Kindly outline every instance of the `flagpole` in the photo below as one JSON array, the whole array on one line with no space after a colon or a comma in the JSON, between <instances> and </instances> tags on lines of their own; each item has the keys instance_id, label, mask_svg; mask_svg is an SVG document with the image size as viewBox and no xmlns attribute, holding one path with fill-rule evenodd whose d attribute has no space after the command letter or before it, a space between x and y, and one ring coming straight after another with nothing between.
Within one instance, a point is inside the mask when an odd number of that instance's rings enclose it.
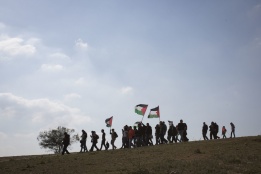
<instances>
[{"instance_id":1,"label":"flagpole","mask_svg":"<svg viewBox=\"0 0 261 174\"><path fill-rule=\"evenodd\" d=\"M144 116L144 114L141 121L141 123L142 123Z\"/></svg>"},{"instance_id":2,"label":"flagpole","mask_svg":"<svg viewBox=\"0 0 261 174\"><path fill-rule=\"evenodd\" d=\"M159 124L160 122L160 110L159 112ZM159 106L158 105L158 107L159 107Z\"/></svg>"},{"instance_id":3,"label":"flagpole","mask_svg":"<svg viewBox=\"0 0 261 174\"><path fill-rule=\"evenodd\" d=\"M113 115L112 117L112 121L110 129L110 133L111 131L111 129L113 121Z\"/></svg>"}]
</instances>

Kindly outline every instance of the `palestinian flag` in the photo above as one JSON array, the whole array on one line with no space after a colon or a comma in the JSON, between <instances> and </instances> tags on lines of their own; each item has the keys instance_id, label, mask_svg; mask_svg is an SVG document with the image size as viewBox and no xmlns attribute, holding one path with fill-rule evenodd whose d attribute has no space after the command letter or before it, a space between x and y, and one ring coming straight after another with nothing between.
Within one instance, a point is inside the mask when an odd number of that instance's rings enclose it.
<instances>
[{"instance_id":1,"label":"palestinian flag","mask_svg":"<svg viewBox=\"0 0 261 174\"><path fill-rule=\"evenodd\" d=\"M111 117L106 119L105 122L107 127L111 127L112 126L112 122L113 116Z\"/></svg>"},{"instance_id":2,"label":"palestinian flag","mask_svg":"<svg viewBox=\"0 0 261 174\"><path fill-rule=\"evenodd\" d=\"M148 106L149 105L143 104L138 104L140 105L136 105L135 108L135 113L139 114L140 115L144 116L145 113Z\"/></svg>"},{"instance_id":3,"label":"palestinian flag","mask_svg":"<svg viewBox=\"0 0 261 174\"><path fill-rule=\"evenodd\" d=\"M158 107L151 109L149 114L148 117L149 118L159 118L160 116L159 105Z\"/></svg>"}]
</instances>

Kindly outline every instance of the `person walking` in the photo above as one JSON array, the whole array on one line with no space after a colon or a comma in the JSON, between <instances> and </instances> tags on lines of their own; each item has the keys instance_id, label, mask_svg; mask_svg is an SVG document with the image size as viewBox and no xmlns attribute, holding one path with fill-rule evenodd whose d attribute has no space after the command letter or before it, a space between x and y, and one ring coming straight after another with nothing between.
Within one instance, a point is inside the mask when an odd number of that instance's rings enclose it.
<instances>
[{"instance_id":1,"label":"person walking","mask_svg":"<svg viewBox=\"0 0 261 174\"><path fill-rule=\"evenodd\" d=\"M158 123L155 127L155 135L156 143L154 144L159 145L160 143L160 127Z\"/></svg>"},{"instance_id":2,"label":"person walking","mask_svg":"<svg viewBox=\"0 0 261 174\"><path fill-rule=\"evenodd\" d=\"M232 134L233 135L235 139L235 126L232 122L230 123L231 127L231 134L230 138L232 138Z\"/></svg>"},{"instance_id":3,"label":"person walking","mask_svg":"<svg viewBox=\"0 0 261 174\"><path fill-rule=\"evenodd\" d=\"M131 128L133 127L129 126L128 137L129 141L129 145L128 148L131 148L132 145L134 148L134 144L131 142L134 140L135 134L135 130Z\"/></svg>"},{"instance_id":4,"label":"person walking","mask_svg":"<svg viewBox=\"0 0 261 174\"><path fill-rule=\"evenodd\" d=\"M82 130L81 140L80 141L81 145L81 149L80 152L83 152L81 151L86 152L89 151L87 149L86 142L87 138L87 134L85 130Z\"/></svg>"},{"instance_id":5,"label":"person walking","mask_svg":"<svg viewBox=\"0 0 261 174\"><path fill-rule=\"evenodd\" d=\"M146 133L145 138L146 136L145 140L146 138L146 145L153 145L152 136L153 138L152 133L152 128L149 124L148 122L146 125Z\"/></svg>"},{"instance_id":6,"label":"person walking","mask_svg":"<svg viewBox=\"0 0 261 174\"><path fill-rule=\"evenodd\" d=\"M92 145L90 151L93 151L93 148L96 148L97 151L99 151L99 147L98 149L97 145L99 137L96 133L95 131L91 131L92 135L91 134L92 141L91 139Z\"/></svg>"},{"instance_id":7,"label":"person walking","mask_svg":"<svg viewBox=\"0 0 261 174\"><path fill-rule=\"evenodd\" d=\"M179 124L178 122L178 132L180 136L181 136L179 141L182 142L184 141L184 136L185 124L184 124L182 119L181 119Z\"/></svg>"},{"instance_id":8,"label":"person walking","mask_svg":"<svg viewBox=\"0 0 261 174\"><path fill-rule=\"evenodd\" d=\"M116 139L118 136L116 132L115 133L114 129L112 129L110 130L111 138L111 142L112 148L113 150L117 148L114 144Z\"/></svg>"},{"instance_id":9,"label":"person walking","mask_svg":"<svg viewBox=\"0 0 261 174\"><path fill-rule=\"evenodd\" d=\"M123 148L127 148L128 146L128 142L127 144L128 140L128 128L129 128L126 124L122 130L122 145L121 150Z\"/></svg>"},{"instance_id":10,"label":"person walking","mask_svg":"<svg viewBox=\"0 0 261 174\"><path fill-rule=\"evenodd\" d=\"M204 140L209 140L207 136L208 126L205 122L203 122L202 133Z\"/></svg>"},{"instance_id":11,"label":"person walking","mask_svg":"<svg viewBox=\"0 0 261 174\"><path fill-rule=\"evenodd\" d=\"M167 127L163 121L160 121L160 139L161 143L159 144L167 144L168 142L167 138L166 140L165 138L166 137L164 137L167 131Z\"/></svg>"},{"instance_id":12,"label":"person walking","mask_svg":"<svg viewBox=\"0 0 261 174\"><path fill-rule=\"evenodd\" d=\"M215 139L220 139L219 135L218 137L219 130L219 126L215 121L214 125L215 129L215 134L214 135Z\"/></svg>"},{"instance_id":13,"label":"person walking","mask_svg":"<svg viewBox=\"0 0 261 174\"><path fill-rule=\"evenodd\" d=\"M222 131L223 139L226 138L226 133L227 131L224 125L222 128Z\"/></svg>"},{"instance_id":14,"label":"person walking","mask_svg":"<svg viewBox=\"0 0 261 174\"><path fill-rule=\"evenodd\" d=\"M176 142L175 138L176 136L174 132L175 129L176 131L176 128L172 125L174 124L170 124L168 131L168 135L167 138L169 142L169 143L173 143L174 140Z\"/></svg>"},{"instance_id":15,"label":"person walking","mask_svg":"<svg viewBox=\"0 0 261 174\"><path fill-rule=\"evenodd\" d=\"M104 129L101 130L102 134L102 138L100 150L102 150L103 145L105 147L105 151L106 149L107 151L105 142L106 140L106 135L104 131Z\"/></svg>"},{"instance_id":16,"label":"person walking","mask_svg":"<svg viewBox=\"0 0 261 174\"><path fill-rule=\"evenodd\" d=\"M215 132L214 122L212 120L210 127L209 125L210 138L212 141L212 137L215 138L214 136Z\"/></svg>"},{"instance_id":17,"label":"person walking","mask_svg":"<svg viewBox=\"0 0 261 174\"><path fill-rule=\"evenodd\" d=\"M68 154L70 154L68 150L67 149L68 145L69 147L70 141L70 136L71 135L67 134L67 132L64 132L63 145L63 149L62 154L63 156L65 152Z\"/></svg>"}]
</instances>

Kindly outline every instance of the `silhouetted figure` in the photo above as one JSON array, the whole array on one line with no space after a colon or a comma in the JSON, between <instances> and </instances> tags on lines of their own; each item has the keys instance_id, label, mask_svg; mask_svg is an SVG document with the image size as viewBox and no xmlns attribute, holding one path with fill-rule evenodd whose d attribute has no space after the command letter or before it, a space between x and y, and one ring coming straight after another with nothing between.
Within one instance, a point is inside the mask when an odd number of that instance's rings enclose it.
<instances>
[{"instance_id":1,"label":"silhouetted figure","mask_svg":"<svg viewBox=\"0 0 261 174\"><path fill-rule=\"evenodd\" d=\"M135 136L135 130L131 128L133 127L129 126L128 135L129 142L129 146L127 147L131 148L132 145L134 148L134 144L132 142Z\"/></svg>"},{"instance_id":2,"label":"silhouetted figure","mask_svg":"<svg viewBox=\"0 0 261 174\"><path fill-rule=\"evenodd\" d=\"M168 131L168 135L167 140L168 138L169 143L177 142L176 138L177 132L176 127L173 126L173 124L170 124Z\"/></svg>"},{"instance_id":3,"label":"silhouetted figure","mask_svg":"<svg viewBox=\"0 0 261 174\"><path fill-rule=\"evenodd\" d=\"M158 123L155 127L155 133L156 145L160 144L160 127Z\"/></svg>"},{"instance_id":4,"label":"silhouetted figure","mask_svg":"<svg viewBox=\"0 0 261 174\"><path fill-rule=\"evenodd\" d=\"M62 154L63 156L65 152L68 154L70 154L68 150L67 149L68 145L69 147L70 141L70 135L65 132L64 131L63 145L63 149Z\"/></svg>"},{"instance_id":5,"label":"silhouetted figure","mask_svg":"<svg viewBox=\"0 0 261 174\"><path fill-rule=\"evenodd\" d=\"M227 131L224 125L222 128L222 131L223 139L226 138L226 133Z\"/></svg>"},{"instance_id":6,"label":"silhouetted figure","mask_svg":"<svg viewBox=\"0 0 261 174\"><path fill-rule=\"evenodd\" d=\"M136 126L134 126L134 130L135 134L134 138L133 142L134 140L134 147L137 147L137 138L138 130Z\"/></svg>"},{"instance_id":7,"label":"silhouetted figure","mask_svg":"<svg viewBox=\"0 0 261 174\"><path fill-rule=\"evenodd\" d=\"M189 140L187 137L187 124L185 123L183 123L184 125L183 137L183 141L186 142L190 141Z\"/></svg>"},{"instance_id":8,"label":"silhouetted figure","mask_svg":"<svg viewBox=\"0 0 261 174\"><path fill-rule=\"evenodd\" d=\"M164 137L167 131L167 127L165 123L165 122L160 121L160 136L161 144L165 143L165 144L169 142L165 139L165 137Z\"/></svg>"},{"instance_id":9,"label":"silhouetted figure","mask_svg":"<svg viewBox=\"0 0 261 174\"><path fill-rule=\"evenodd\" d=\"M102 134L102 138L100 150L102 150L103 145L105 147L105 151L106 149L107 151L105 142L106 140L106 135L104 131L104 129L101 130Z\"/></svg>"},{"instance_id":10,"label":"silhouetted figure","mask_svg":"<svg viewBox=\"0 0 261 174\"><path fill-rule=\"evenodd\" d=\"M136 133L135 131L136 141L136 145L137 147L141 147L142 145L142 130L143 132L142 128L143 130L141 123L139 123L138 126Z\"/></svg>"},{"instance_id":11,"label":"silhouetted figure","mask_svg":"<svg viewBox=\"0 0 261 174\"><path fill-rule=\"evenodd\" d=\"M231 127L231 134L230 138L232 138L232 134L233 135L235 139L235 126L232 122L230 123Z\"/></svg>"},{"instance_id":12,"label":"silhouetted figure","mask_svg":"<svg viewBox=\"0 0 261 174\"><path fill-rule=\"evenodd\" d=\"M116 139L118 136L116 132L115 133L114 129L112 129L110 130L111 138L111 142L112 148L113 150L117 148L114 144Z\"/></svg>"},{"instance_id":13,"label":"silhouetted figure","mask_svg":"<svg viewBox=\"0 0 261 174\"><path fill-rule=\"evenodd\" d=\"M126 124L122 130L122 147L120 148L125 148L129 145L127 145L128 133L128 127Z\"/></svg>"},{"instance_id":14,"label":"silhouetted figure","mask_svg":"<svg viewBox=\"0 0 261 174\"><path fill-rule=\"evenodd\" d=\"M214 122L211 122L211 125L209 126L210 134L210 139L212 139L212 136L214 138L215 129L214 124Z\"/></svg>"},{"instance_id":15,"label":"silhouetted figure","mask_svg":"<svg viewBox=\"0 0 261 174\"><path fill-rule=\"evenodd\" d=\"M86 142L87 138L87 134L85 130L82 130L81 140L80 141L81 145L81 149L80 152L84 151L83 152L89 151L87 149Z\"/></svg>"},{"instance_id":16,"label":"silhouetted figure","mask_svg":"<svg viewBox=\"0 0 261 174\"><path fill-rule=\"evenodd\" d=\"M96 148L97 151L99 151L99 147L98 149L97 145L99 137L96 133L95 131L91 131L92 135L91 134L92 141L91 139L92 145L90 151L93 151L93 148Z\"/></svg>"},{"instance_id":17,"label":"silhouetted figure","mask_svg":"<svg viewBox=\"0 0 261 174\"><path fill-rule=\"evenodd\" d=\"M205 122L203 122L202 133L204 140L209 140L207 136L208 126Z\"/></svg>"},{"instance_id":18,"label":"silhouetted figure","mask_svg":"<svg viewBox=\"0 0 261 174\"><path fill-rule=\"evenodd\" d=\"M153 137L152 134L152 127L148 124L150 123L147 123L146 128L146 133L145 131L146 136L145 134L146 139L145 137L146 141L146 145L153 145L152 138Z\"/></svg>"},{"instance_id":19,"label":"silhouetted figure","mask_svg":"<svg viewBox=\"0 0 261 174\"><path fill-rule=\"evenodd\" d=\"M219 130L219 126L215 121L214 125L215 129L215 136L214 134L215 139L220 139L220 137L218 135Z\"/></svg>"},{"instance_id":20,"label":"silhouetted figure","mask_svg":"<svg viewBox=\"0 0 261 174\"><path fill-rule=\"evenodd\" d=\"M183 122L182 118L180 121L180 123L178 123L178 132L181 137L179 141L182 142L184 141L184 137L185 125Z\"/></svg>"}]
</instances>

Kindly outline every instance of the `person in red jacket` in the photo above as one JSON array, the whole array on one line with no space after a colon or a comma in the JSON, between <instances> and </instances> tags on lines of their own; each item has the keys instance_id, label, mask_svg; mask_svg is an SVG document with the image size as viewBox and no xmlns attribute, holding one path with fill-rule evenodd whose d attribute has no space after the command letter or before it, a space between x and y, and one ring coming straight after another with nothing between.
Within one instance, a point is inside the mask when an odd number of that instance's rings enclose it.
<instances>
[{"instance_id":1,"label":"person in red jacket","mask_svg":"<svg viewBox=\"0 0 261 174\"><path fill-rule=\"evenodd\" d=\"M227 131L224 125L222 128L222 131L223 139L226 138L226 133Z\"/></svg>"},{"instance_id":2,"label":"person in red jacket","mask_svg":"<svg viewBox=\"0 0 261 174\"><path fill-rule=\"evenodd\" d=\"M129 126L128 136L129 142L129 146L127 147L131 148L132 145L134 148L134 144L132 142L134 138L135 134L135 130L131 128L133 127Z\"/></svg>"}]
</instances>

